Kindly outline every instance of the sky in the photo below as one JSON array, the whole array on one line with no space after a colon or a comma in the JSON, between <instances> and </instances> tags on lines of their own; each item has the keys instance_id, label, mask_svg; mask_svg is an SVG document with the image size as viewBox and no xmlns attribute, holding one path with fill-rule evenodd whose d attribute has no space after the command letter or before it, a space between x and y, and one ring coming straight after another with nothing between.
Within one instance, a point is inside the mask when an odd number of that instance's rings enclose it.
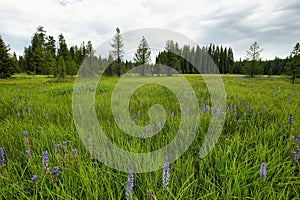
<instances>
[{"instance_id":1,"label":"sky","mask_svg":"<svg viewBox=\"0 0 300 200\"><path fill-rule=\"evenodd\" d=\"M235 60L244 59L251 44L256 41L263 50L261 54L262 59L272 59L276 56L282 58L289 56L295 44L300 41L300 0L212 0L186 0L182 1L168 0L65 0L0 0L0 35L13 51L19 55L23 55L24 47L30 45L31 38L39 25L43 26L46 34L54 36L57 40L60 33L64 35L68 45L79 45L84 41L92 41L94 48L114 36L116 26L120 28L120 33L142 28L156 28L172 30L188 37L201 46L205 46L211 43L231 47L234 53Z\"/></svg>"}]
</instances>

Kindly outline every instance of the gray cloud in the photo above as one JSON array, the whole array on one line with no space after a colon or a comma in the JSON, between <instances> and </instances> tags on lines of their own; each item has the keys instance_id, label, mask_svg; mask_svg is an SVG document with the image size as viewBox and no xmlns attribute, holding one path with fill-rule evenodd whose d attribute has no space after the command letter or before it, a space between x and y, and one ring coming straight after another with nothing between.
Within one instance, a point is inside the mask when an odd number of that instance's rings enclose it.
<instances>
[{"instance_id":1,"label":"gray cloud","mask_svg":"<svg viewBox=\"0 0 300 200\"><path fill-rule=\"evenodd\" d=\"M12 0L1 3L0 18L1 35L14 51L22 55L24 46L27 46L38 25L43 25L48 34L57 37L59 33L63 33L69 45L79 44L83 41L91 40L95 47L113 36L116 26L120 27L122 32L140 28L164 28L182 33L194 40L200 45L219 44L232 47L236 55L236 59L244 57L251 43L257 41L264 50L262 54L263 58L270 59L276 56L283 57L288 56L295 43L299 41L300 29L300 2L296 0L289 1L277 0L254 1L234 0L219 0L213 1L203 0L199 1L187 0L181 2L152 0L125 0L121 1L115 0L104 1L94 0L47 0L40 2L32 0L25 1L17 0Z\"/></svg>"}]
</instances>

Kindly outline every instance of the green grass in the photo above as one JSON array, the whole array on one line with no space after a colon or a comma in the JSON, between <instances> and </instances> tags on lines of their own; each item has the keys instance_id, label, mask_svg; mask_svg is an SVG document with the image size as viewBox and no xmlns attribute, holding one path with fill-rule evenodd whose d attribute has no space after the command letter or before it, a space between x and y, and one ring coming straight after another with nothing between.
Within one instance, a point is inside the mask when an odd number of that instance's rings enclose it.
<instances>
[{"instance_id":1,"label":"green grass","mask_svg":"<svg viewBox=\"0 0 300 200\"><path fill-rule=\"evenodd\" d=\"M299 84L292 84L278 77L261 77L257 79L248 79L232 76L223 76L228 106L236 104L237 118L234 117L234 107L232 112L227 110L222 134L216 145L208 155L201 160L198 155L210 120L210 113L200 113L199 129L195 139L187 151L170 166L170 182L168 191L162 191L162 170L156 171L156 182L154 178L154 172L134 175L133 199L147 199L151 189L154 199L300 199L300 165L291 159L290 139L291 127L288 123L290 113L295 118L292 126L295 135L299 135L300 101L300 89ZM41 77L21 75L7 80L0 80L0 145L5 151L6 162L0 169L0 199L125 199L125 193L127 181L127 174L110 168L102 164L91 156L80 140L74 124L72 112L72 93L74 80L70 78L63 82L56 82L50 77ZM110 98L118 78L102 78L96 91L96 111L98 120L109 139L116 145L126 150L134 152L146 152L155 150L163 147L175 136L180 120L180 109L176 98L168 88L157 85L147 85L140 88L132 95L130 103L130 114L141 111L141 116L136 118L136 123L143 126L150 122L148 111L152 104L162 104L167 112L167 120L162 130L152 138L146 139L138 139L125 134L113 121L113 116L111 112ZM204 82L199 75L187 75L186 77L196 92L200 109L203 103L209 102L207 96ZM48 150L50 170L56 166L60 166L60 172L56 180L50 175L45 174L42 164L41 153ZM26 147L24 138L22 134L26 129L29 133L29 139L32 156L29 161L25 152ZM262 162L267 163L267 177L264 182L259 176L259 167ZM67 148L58 153L53 146L64 141L68 142ZM35 174L40 176L35 186L31 179ZM77 148L76 160L71 154L71 150ZM175 116L171 118L171 111L175 111ZM249 115L248 110L249 106L253 114ZM175 85L177 78L168 78L174 81ZM65 153L69 154L68 158L64 157ZM27 108L30 103L30 114ZM244 119L244 111L248 115ZM16 98L17 105L13 105ZM48 111L48 118L44 115Z\"/></svg>"}]
</instances>

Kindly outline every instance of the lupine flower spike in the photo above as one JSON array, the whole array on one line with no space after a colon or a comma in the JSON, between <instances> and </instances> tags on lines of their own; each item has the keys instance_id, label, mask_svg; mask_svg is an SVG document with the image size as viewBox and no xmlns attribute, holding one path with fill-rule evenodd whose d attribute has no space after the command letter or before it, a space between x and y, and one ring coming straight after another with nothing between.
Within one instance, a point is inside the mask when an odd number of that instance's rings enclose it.
<instances>
[{"instance_id":1,"label":"lupine flower spike","mask_svg":"<svg viewBox=\"0 0 300 200\"><path fill-rule=\"evenodd\" d=\"M28 134L29 136L28 131L24 131L23 134L26 148L29 149L29 141L28 136Z\"/></svg>"},{"instance_id":2,"label":"lupine flower spike","mask_svg":"<svg viewBox=\"0 0 300 200\"><path fill-rule=\"evenodd\" d=\"M62 158L60 154L61 149L60 144L55 144L55 146L54 146L57 151L57 158L60 164L62 164Z\"/></svg>"},{"instance_id":3,"label":"lupine flower spike","mask_svg":"<svg viewBox=\"0 0 300 200\"><path fill-rule=\"evenodd\" d=\"M266 178L266 164L263 162L260 167L260 176L264 181Z\"/></svg>"},{"instance_id":4,"label":"lupine flower spike","mask_svg":"<svg viewBox=\"0 0 300 200\"><path fill-rule=\"evenodd\" d=\"M75 163L76 168L78 166L78 162L76 154L77 154L77 149L73 149L72 151L72 155Z\"/></svg>"},{"instance_id":5,"label":"lupine flower spike","mask_svg":"<svg viewBox=\"0 0 300 200\"><path fill-rule=\"evenodd\" d=\"M48 160L48 151L44 151L46 152L42 152L42 162L44 169L45 173L50 174Z\"/></svg>"},{"instance_id":6,"label":"lupine flower spike","mask_svg":"<svg viewBox=\"0 0 300 200\"><path fill-rule=\"evenodd\" d=\"M0 150L0 167L4 165L5 163L5 156L4 151L1 147Z\"/></svg>"},{"instance_id":7,"label":"lupine flower spike","mask_svg":"<svg viewBox=\"0 0 300 200\"><path fill-rule=\"evenodd\" d=\"M169 176L170 167L168 159L168 157L167 157L164 164L163 171L162 181L163 183L163 190L168 190L169 181L170 175Z\"/></svg>"},{"instance_id":8,"label":"lupine flower spike","mask_svg":"<svg viewBox=\"0 0 300 200\"><path fill-rule=\"evenodd\" d=\"M53 183L57 181L57 179L59 172L59 167L57 166L52 170L51 175L52 175L51 178L51 182Z\"/></svg>"},{"instance_id":9,"label":"lupine flower spike","mask_svg":"<svg viewBox=\"0 0 300 200\"><path fill-rule=\"evenodd\" d=\"M64 151L66 154L67 150L67 143L68 145L67 141L64 141L62 142L63 144Z\"/></svg>"},{"instance_id":10,"label":"lupine flower spike","mask_svg":"<svg viewBox=\"0 0 300 200\"><path fill-rule=\"evenodd\" d=\"M147 200L152 200L152 191L150 190L149 196Z\"/></svg>"},{"instance_id":11,"label":"lupine flower spike","mask_svg":"<svg viewBox=\"0 0 300 200\"><path fill-rule=\"evenodd\" d=\"M31 178L33 185L33 186L35 189L36 190L37 189L37 185L38 177L39 176L35 175Z\"/></svg>"},{"instance_id":12,"label":"lupine flower spike","mask_svg":"<svg viewBox=\"0 0 300 200\"><path fill-rule=\"evenodd\" d=\"M132 167L130 164L130 168L128 174L128 179L126 187L126 199L129 200L127 199L132 199L132 193L134 182L134 175L132 171Z\"/></svg>"}]
</instances>

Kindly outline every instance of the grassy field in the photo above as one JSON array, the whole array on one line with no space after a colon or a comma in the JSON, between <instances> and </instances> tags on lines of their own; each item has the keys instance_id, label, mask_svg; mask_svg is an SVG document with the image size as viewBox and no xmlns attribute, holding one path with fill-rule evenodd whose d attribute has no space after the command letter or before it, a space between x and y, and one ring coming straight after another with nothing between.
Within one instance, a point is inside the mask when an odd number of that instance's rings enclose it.
<instances>
[{"instance_id":1,"label":"grassy field","mask_svg":"<svg viewBox=\"0 0 300 200\"><path fill-rule=\"evenodd\" d=\"M163 190L162 181L163 169L153 172L134 174L134 184L130 199L148 199L151 190L152 199L300 199L300 163L292 159L291 151L296 151L297 141L292 142L290 135L300 135L300 85L290 83L279 77L264 77L253 79L248 79L241 76L223 76L227 100L227 109L222 111L226 119L222 134L213 150L205 158L199 159L199 151L214 110L202 110L210 101L204 81L197 75L185 76L192 86L197 96L200 111L199 130L191 146L180 158L170 165L170 176L168 189ZM83 145L75 128L72 112L72 94L74 79L69 79L64 82L56 82L50 77L20 76L7 80L0 80L0 147L4 150L5 158L0 165L0 199L126 199L127 173L108 168L93 157L93 143L88 150ZM118 78L102 78L96 91L96 109L98 120L107 137L119 147L132 152L147 152L162 148L175 136L180 120L180 109L175 95L168 89L158 85L148 85L140 88L131 96L129 115L135 114L135 124L146 125L149 121L148 110L151 105L160 104L165 107L167 118L165 125L157 135L148 139L134 138L124 133L113 121L110 98ZM41 153L46 151L49 153L49 167L45 171ZM266 179L260 178L260 168L262 161L266 163ZM291 114L293 118L293 123L288 123ZM28 130L28 139L22 134ZM55 166L59 166L59 172L55 173ZM54 147L60 143L60 151ZM31 180L35 175L39 176L37 180ZM173 80L175 85L177 78L168 78ZM63 146L63 141L68 142Z\"/></svg>"}]
</instances>

